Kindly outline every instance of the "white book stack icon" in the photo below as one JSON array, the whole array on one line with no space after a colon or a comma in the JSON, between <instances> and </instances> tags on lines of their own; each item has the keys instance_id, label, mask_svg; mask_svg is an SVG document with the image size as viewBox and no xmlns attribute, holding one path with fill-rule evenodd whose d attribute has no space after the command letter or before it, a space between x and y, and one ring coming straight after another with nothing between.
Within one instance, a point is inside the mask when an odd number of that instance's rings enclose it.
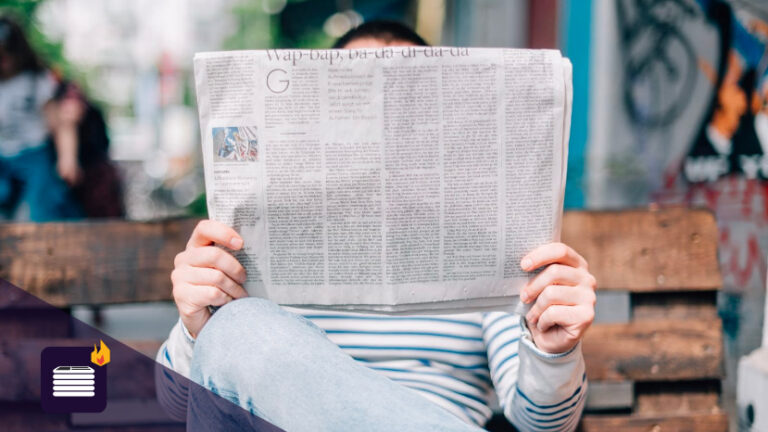
<instances>
[{"instance_id":1,"label":"white book stack icon","mask_svg":"<svg viewBox=\"0 0 768 432\"><path fill-rule=\"evenodd\" d=\"M95 388L95 376L94 371L91 367L85 366L58 366L53 371L53 397L93 397Z\"/></svg>"}]
</instances>

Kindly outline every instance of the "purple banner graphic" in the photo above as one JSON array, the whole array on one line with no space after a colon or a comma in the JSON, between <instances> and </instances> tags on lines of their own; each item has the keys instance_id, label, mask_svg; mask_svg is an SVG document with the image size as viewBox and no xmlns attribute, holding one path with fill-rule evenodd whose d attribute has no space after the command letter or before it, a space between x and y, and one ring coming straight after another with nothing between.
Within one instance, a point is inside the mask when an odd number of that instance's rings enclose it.
<instances>
[{"instance_id":1,"label":"purple banner graphic","mask_svg":"<svg viewBox=\"0 0 768 432\"><path fill-rule=\"evenodd\" d=\"M0 278L0 393L0 429L4 431L71 431L82 430L139 431L213 431L236 430L275 431L280 429L157 362L146 355L78 320L65 311L52 306ZM159 342L143 341L149 354L157 349Z\"/></svg>"}]
</instances>

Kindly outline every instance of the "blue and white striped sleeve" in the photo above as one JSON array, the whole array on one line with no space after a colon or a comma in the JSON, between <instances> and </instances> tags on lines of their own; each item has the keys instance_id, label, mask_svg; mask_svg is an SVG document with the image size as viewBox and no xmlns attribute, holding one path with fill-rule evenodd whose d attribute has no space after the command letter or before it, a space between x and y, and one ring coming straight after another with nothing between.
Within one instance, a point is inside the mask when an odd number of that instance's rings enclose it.
<instances>
[{"instance_id":1,"label":"blue and white striped sleeve","mask_svg":"<svg viewBox=\"0 0 768 432\"><path fill-rule=\"evenodd\" d=\"M521 431L572 431L576 429L585 403L587 386L584 363L580 343L568 352L557 354L549 354L542 351L535 346L529 332L520 316L502 312L486 313L483 319L483 339L487 349L490 372L505 417Z\"/></svg>"},{"instance_id":2,"label":"blue and white striped sleeve","mask_svg":"<svg viewBox=\"0 0 768 432\"><path fill-rule=\"evenodd\" d=\"M158 352L156 358L157 366L155 376L157 397L160 404L173 419L186 420L187 406L188 382L190 366L194 347L194 340L180 321L172 329L167 340L163 343ZM171 373L168 369L172 370L178 374Z\"/></svg>"}]
</instances>

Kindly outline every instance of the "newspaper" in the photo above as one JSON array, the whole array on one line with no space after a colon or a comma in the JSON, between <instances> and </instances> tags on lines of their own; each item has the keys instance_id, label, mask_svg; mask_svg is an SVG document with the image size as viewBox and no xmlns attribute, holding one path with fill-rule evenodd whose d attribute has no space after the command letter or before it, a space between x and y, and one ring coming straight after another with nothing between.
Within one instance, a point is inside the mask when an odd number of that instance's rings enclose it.
<instances>
[{"instance_id":1,"label":"newspaper","mask_svg":"<svg viewBox=\"0 0 768 432\"><path fill-rule=\"evenodd\" d=\"M392 313L437 312L512 308L529 276L518 264L524 255L537 246L559 239L566 168L571 102L571 64L558 51L443 47L389 47L374 49L340 50L276 50L197 53L194 61L209 216L236 229L246 241L243 250L235 254L248 272L247 292L286 305Z\"/></svg>"}]
</instances>

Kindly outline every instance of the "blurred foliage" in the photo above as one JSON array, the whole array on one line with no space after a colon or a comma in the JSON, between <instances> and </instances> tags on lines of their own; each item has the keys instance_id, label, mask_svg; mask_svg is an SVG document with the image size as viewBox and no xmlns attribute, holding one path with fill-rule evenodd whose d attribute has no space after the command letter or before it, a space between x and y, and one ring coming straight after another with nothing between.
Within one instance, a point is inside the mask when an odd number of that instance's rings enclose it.
<instances>
[{"instance_id":1,"label":"blurred foliage","mask_svg":"<svg viewBox=\"0 0 768 432\"><path fill-rule=\"evenodd\" d=\"M279 14L269 14L264 9L264 2L256 1L242 0L232 8L232 15L235 22L235 29L231 36L225 40L222 49L227 50L239 50L277 48L325 48L330 46L335 40L324 32L321 25L305 25L300 35L289 35L282 26L284 15L288 11L303 7L306 0L295 0L289 1L286 7Z\"/></svg>"},{"instance_id":2,"label":"blurred foliage","mask_svg":"<svg viewBox=\"0 0 768 432\"><path fill-rule=\"evenodd\" d=\"M311 29L295 39L292 40L290 44L280 45L281 47L308 48L327 48L333 45L336 39L331 37L321 29Z\"/></svg>"},{"instance_id":3,"label":"blurred foliage","mask_svg":"<svg viewBox=\"0 0 768 432\"><path fill-rule=\"evenodd\" d=\"M241 1L233 7L232 12L233 19L235 20L235 30L223 43L222 49L227 50L260 49L271 48L274 37L275 29L270 15L264 12L260 2L246 1Z\"/></svg>"},{"instance_id":4,"label":"blurred foliage","mask_svg":"<svg viewBox=\"0 0 768 432\"><path fill-rule=\"evenodd\" d=\"M208 217L207 207L206 194L204 193L199 195L196 199L185 208L187 215L195 217L199 217L206 218Z\"/></svg>"},{"instance_id":5,"label":"blurred foliage","mask_svg":"<svg viewBox=\"0 0 768 432\"><path fill-rule=\"evenodd\" d=\"M43 4L47 0L3 0L0 4L0 15L9 17L18 23L24 30L27 38L30 44L44 64L61 75L66 77L71 80L80 81L83 77L64 57L62 44L51 40L39 30L39 24L35 18L35 13L38 7Z\"/></svg>"}]
</instances>

